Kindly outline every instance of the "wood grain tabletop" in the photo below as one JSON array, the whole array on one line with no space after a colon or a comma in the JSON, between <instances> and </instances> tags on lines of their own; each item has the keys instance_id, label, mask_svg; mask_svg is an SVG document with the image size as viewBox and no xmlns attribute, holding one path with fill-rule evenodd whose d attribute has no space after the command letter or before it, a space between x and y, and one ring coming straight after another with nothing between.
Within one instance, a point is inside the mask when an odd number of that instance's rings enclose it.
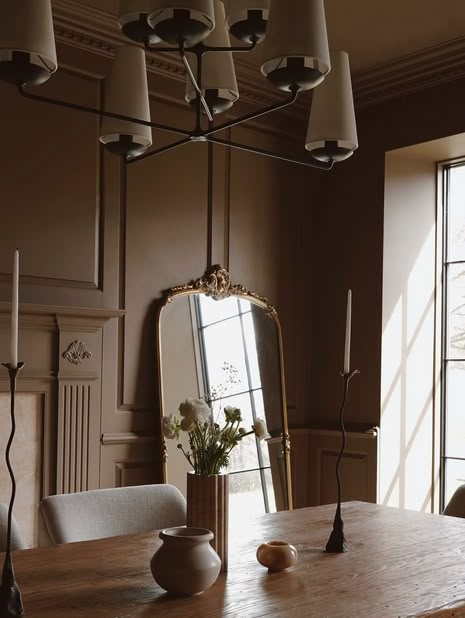
<instances>
[{"instance_id":1,"label":"wood grain tabletop","mask_svg":"<svg viewBox=\"0 0 465 618\"><path fill-rule=\"evenodd\" d=\"M346 554L325 554L324 547L331 531L335 506L324 506L266 515L250 521L235 522L230 533L229 573L222 574L211 589L194 597L174 598L166 594L153 580L149 566L150 559L161 542L156 532L20 551L13 554L16 576L22 592L26 618L129 618L170 617L189 618L285 616L320 618L387 618L411 616L423 613L428 616L446 616L465 617L465 519L426 514L358 502L343 503L342 512L349 549ZM255 558L257 547L266 540L285 540L295 545L299 553L298 563L286 572L269 573Z\"/></svg>"}]
</instances>

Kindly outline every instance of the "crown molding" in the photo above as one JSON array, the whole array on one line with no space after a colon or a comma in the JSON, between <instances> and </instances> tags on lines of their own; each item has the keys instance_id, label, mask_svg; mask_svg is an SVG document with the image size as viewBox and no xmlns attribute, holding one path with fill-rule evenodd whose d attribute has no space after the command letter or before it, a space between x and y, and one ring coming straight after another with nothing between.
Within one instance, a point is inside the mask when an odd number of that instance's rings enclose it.
<instances>
[{"instance_id":1,"label":"crown molding","mask_svg":"<svg viewBox=\"0 0 465 618\"><path fill-rule=\"evenodd\" d=\"M403 95L465 77L465 36L398 59L355 73L352 78L355 101L357 108L362 108ZM118 27L115 17L97 8L84 6L77 0L52 0L56 40L61 43L72 46L109 58L113 57L115 48L128 42ZM240 88L241 101L254 106L265 106L283 99L282 93L271 87L254 64L239 55L235 57L235 65ZM182 62L172 55L147 52L146 56L147 68L149 72L182 82L186 81ZM303 98L295 103L292 108L281 112L283 118L295 119L304 116L308 109L308 99Z\"/></svg>"},{"instance_id":2,"label":"crown molding","mask_svg":"<svg viewBox=\"0 0 465 618\"><path fill-rule=\"evenodd\" d=\"M465 78L465 36L444 43L374 67L355 74L352 79L355 100L357 107L361 108L388 100L392 98L411 93L459 79Z\"/></svg>"}]
</instances>

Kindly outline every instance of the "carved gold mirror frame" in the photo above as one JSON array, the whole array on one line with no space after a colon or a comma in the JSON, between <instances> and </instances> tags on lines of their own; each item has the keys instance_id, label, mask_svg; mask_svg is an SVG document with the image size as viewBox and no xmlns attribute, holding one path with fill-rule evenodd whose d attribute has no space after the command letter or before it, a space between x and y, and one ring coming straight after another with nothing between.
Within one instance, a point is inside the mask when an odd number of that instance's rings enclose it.
<instances>
[{"instance_id":1,"label":"carved gold mirror frame","mask_svg":"<svg viewBox=\"0 0 465 618\"><path fill-rule=\"evenodd\" d=\"M288 427L284 365L282 331L281 326L276 309L266 298L247 289L241 285L233 284L228 271L220 266L215 264L203 276L186 284L177 286L164 291L158 303L156 315L156 342L158 385L159 411L159 429L162 442L162 466L163 480L167 483L167 451L162 430L162 419L165 414L169 414L171 410L165 412L164 406L161 323L163 309L175 299L179 297L199 294L203 294L216 300L221 300L234 296L247 300L262 308L274 322L276 329L279 359L279 367L281 383L281 390L282 432L281 436L284 465L284 478L286 486L286 494L285 505L289 510L293 508L290 460L290 439Z\"/></svg>"}]
</instances>

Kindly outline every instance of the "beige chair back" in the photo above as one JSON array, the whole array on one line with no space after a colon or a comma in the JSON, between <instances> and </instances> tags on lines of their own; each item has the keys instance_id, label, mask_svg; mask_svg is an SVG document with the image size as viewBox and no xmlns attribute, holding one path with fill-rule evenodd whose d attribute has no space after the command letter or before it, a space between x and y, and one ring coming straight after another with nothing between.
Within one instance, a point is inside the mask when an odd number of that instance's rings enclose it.
<instances>
[{"instance_id":1,"label":"beige chair back","mask_svg":"<svg viewBox=\"0 0 465 618\"><path fill-rule=\"evenodd\" d=\"M186 521L186 500L178 489L168 484L151 485L95 490L78 493L51 496L42 500L40 508L51 543L56 544L96 539L184 525Z\"/></svg>"}]
</instances>

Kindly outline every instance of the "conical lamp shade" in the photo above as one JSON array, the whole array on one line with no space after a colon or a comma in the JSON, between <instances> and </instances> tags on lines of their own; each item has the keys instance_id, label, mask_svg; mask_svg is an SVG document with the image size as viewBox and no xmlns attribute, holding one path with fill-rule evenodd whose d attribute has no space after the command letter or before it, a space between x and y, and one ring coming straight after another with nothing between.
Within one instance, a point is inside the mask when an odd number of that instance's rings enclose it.
<instances>
[{"instance_id":1,"label":"conical lamp shade","mask_svg":"<svg viewBox=\"0 0 465 618\"><path fill-rule=\"evenodd\" d=\"M255 38L259 43L264 39L266 32L269 12L270 0L224 0L226 11L226 23L232 35L236 38L245 42L249 42Z\"/></svg>"},{"instance_id":2,"label":"conical lamp shade","mask_svg":"<svg viewBox=\"0 0 465 618\"><path fill-rule=\"evenodd\" d=\"M305 148L310 151L315 158L321 161L340 161L350 157L358 146L358 142L356 125L348 54L343 51L331 52L331 73L327 76L322 84L314 90Z\"/></svg>"},{"instance_id":3,"label":"conical lamp shade","mask_svg":"<svg viewBox=\"0 0 465 618\"><path fill-rule=\"evenodd\" d=\"M3 0L0 4L0 79L18 84L39 84L45 82L57 68L57 60L50 0L23 0L7 1Z\"/></svg>"},{"instance_id":4,"label":"conical lamp shade","mask_svg":"<svg viewBox=\"0 0 465 618\"><path fill-rule=\"evenodd\" d=\"M308 90L319 84L330 70L330 61L323 0L271 0L267 31L263 49L263 63L261 69L262 73L277 87L284 90L290 90L292 86L298 86L302 90Z\"/></svg>"},{"instance_id":5,"label":"conical lamp shade","mask_svg":"<svg viewBox=\"0 0 465 618\"><path fill-rule=\"evenodd\" d=\"M230 108L239 96L233 60L231 52L212 52L204 54L202 62L202 79L201 88L210 110L214 113L220 113ZM207 46L230 47L229 34L225 22L225 9L222 0L213 0L214 6L216 27L206 41ZM190 103L194 104L198 95L192 85L191 81L187 78L186 93L186 100ZM197 61L194 57L190 63L195 76L197 72Z\"/></svg>"},{"instance_id":6,"label":"conical lamp shade","mask_svg":"<svg viewBox=\"0 0 465 618\"><path fill-rule=\"evenodd\" d=\"M153 2L150 0L120 0L118 18L118 22L124 34L130 39L140 43L157 44L161 39L157 36L148 22L148 15L150 14Z\"/></svg>"},{"instance_id":7,"label":"conical lamp shade","mask_svg":"<svg viewBox=\"0 0 465 618\"><path fill-rule=\"evenodd\" d=\"M144 49L134 46L126 46L117 49L115 57L111 71L105 82L105 99L104 110L110 112L150 122L150 111ZM103 116L100 141L111 151L123 155L136 156L143 153L152 143L152 136L151 127L146 126L133 122L104 117Z\"/></svg>"},{"instance_id":8,"label":"conical lamp shade","mask_svg":"<svg viewBox=\"0 0 465 618\"><path fill-rule=\"evenodd\" d=\"M152 11L149 16L149 23L161 40L177 45L180 41L184 41L186 45L192 45L206 38L215 26L213 0L152 0Z\"/></svg>"}]
</instances>

